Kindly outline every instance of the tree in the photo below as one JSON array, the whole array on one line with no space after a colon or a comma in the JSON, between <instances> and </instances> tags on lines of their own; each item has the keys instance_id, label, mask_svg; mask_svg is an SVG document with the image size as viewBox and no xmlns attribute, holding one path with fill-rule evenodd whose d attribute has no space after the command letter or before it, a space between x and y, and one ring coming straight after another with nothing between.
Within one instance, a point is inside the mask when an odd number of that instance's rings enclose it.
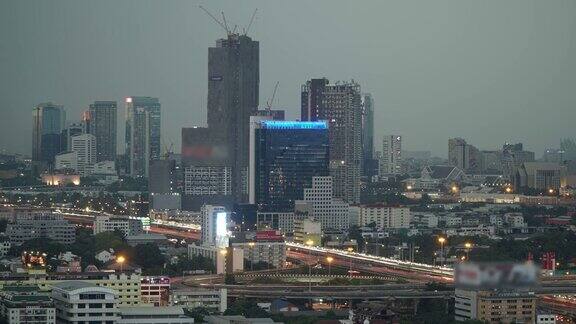
<instances>
[{"instance_id":1,"label":"tree","mask_svg":"<svg viewBox=\"0 0 576 324\"><path fill-rule=\"evenodd\" d=\"M142 270L155 268L164 266L165 259L157 244L153 243L147 243L145 244L139 244L135 247L134 252L134 262L139 265L144 269Z\"/></svg>"},{"instance_id":2,"label":"tree","mask_svg":"<svg viewBox=\"0 0 576 324\"><path fill-rule=\"evenodd\" d=\"M257 305L255 300L249 299L240 298L233 302L224 313L224 315L242 315L248 318L257 318L268 317L271 315Z\"/></svg>"},{"instance_id":3,"label":"tree","mask_svg":"<svg viewBox=\"0 0 576 324\"><path fill-rule=\"evenodd\" d=\"M204 317L210 315L210 313L208 309L204 307L195 307L197 308L190 309L186 309L184 310L186 315L193 318L195 323L203 323L204 321Z\"/></svg>"}]
</instances>

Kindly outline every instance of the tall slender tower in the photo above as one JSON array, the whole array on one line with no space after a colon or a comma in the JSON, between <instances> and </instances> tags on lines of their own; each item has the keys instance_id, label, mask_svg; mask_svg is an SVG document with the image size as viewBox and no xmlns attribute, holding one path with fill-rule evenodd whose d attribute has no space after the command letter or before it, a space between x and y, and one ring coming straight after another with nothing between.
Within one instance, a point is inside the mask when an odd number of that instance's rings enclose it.
<instances>
[{"instance_id":1,"label":"tall slender tower","mask_svg":"<svg viewBox=\"0 0 576 324\"><path fill-rule=\"evenodd\" d=\"M103 161L115 161L117 152L117 101L95 101L94 103L90 104L89 109L90 120L89 133L95 136L96 140L96 157L98 162Z\"/></svg>"},{"instance_id":2,"label":"tall slender tower","mask_svg":"<svg viewBox=\"0 0 576 324\"><path fill-rule=\"evenodd\" d=\"M67 148L62 148L61 136L65 123L65 111L63 106L52 103L42 103L35 107L33 111L32 161L39 162L43 162L49 165L53 165L55 156Z\"/></svg>"},{"instance_id":3,"label":"tall slender tower","mask_svg":"<svg viewBox=\"0 0 576 324\"><path fill-rule=\"evenodd\" d=\"M126 152L128 169L127 172L132 176L137 176L148 177L149 161L160 158L160 103L158 98L146 97L128 97L126 100Z\"/></svg>"},{"instance_id":4,"label":"tall slender tower","mask_svg":"<svg viewBox=\"0 0 576 324\"><path fill-rule=\"evenodd\" d=\"M350 203L360 203L360 183L362 160L362 106L360 90L360 85L353 81L349 82L338 82L330 85L327 79L312 79L302 86L301 97L301 120L306 121L313 121L326 120L329 125L328 129L330 148L330 174L333 178L334 184L334 196L345 200Z\"/></svg>"},{"instance_id":5,"label":"tall slender tower","mask_svg":"<svg viewBox=\"0 0 576 324\"><path fill-rule=\"evenodd\" d=\"M363 160L365 167L369 160L373 159L374 153L374 100L371 94L367 93L363 95L362 106L363 110L362 119L362 132Z\"/></svg>"},{"instance_id":6,"label":"tall slender tower","mask_svg":"<svg viewBox=\"0 0 576 324\"><path fill-rule=\"evenodd\" d=\"M232 195L237 202L247 201L248 184L249 118L257 111L259 100L259 43L247 36L230 33L227 38L217 40L215 47L209 48L208 57L208 121L208 128L213 132L214 136L222 136L227 148L232 170Z\"/></svg>"}]
</instances>

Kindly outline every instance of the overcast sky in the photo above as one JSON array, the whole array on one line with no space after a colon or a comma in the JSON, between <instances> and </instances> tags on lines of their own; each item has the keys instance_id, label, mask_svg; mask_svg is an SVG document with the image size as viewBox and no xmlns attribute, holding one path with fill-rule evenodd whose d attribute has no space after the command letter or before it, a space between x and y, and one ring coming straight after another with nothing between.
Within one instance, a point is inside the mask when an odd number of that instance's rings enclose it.
<instances>
[{"instance_id":1,"label":"overcast sky","mask_svg":"<svg viewBox=\"0 0 576 324\"><path fill-rule=\"evenodd\" d=\"M165 143L174 143L177 151L180 147L180 133L183 126L206 125L207 48L225 34L197 5L202 4L217 15L223 9L230 25L246 26L254 8L258 8L257 19L248 34L260 42L261 106L271 94L274 84L280 82L276 102L287 109L289 118L299 118L300 85L309 78L325 76L332 81L353 79L360 83L363 91L372 93L376 103L376 147L380 149L381 135L390 133L404 135L404 149L429 150L438 155L447 156L447 138L461 136L481 149L497 149L504 141L522 142L539 156L546 147L558 147L560 137L576 137L576 0L480 0L271 1L242 1L54 0L6 0L0 2L0 148L12 152L31 154L32 109L36 103L51 101L64 105L70 121L79 120L81 112L94 100L117 100L119 104L119 147L123 149L124 96L135 95L160 97L162 105L162 136Z\"/></svg>"}]
</instances>

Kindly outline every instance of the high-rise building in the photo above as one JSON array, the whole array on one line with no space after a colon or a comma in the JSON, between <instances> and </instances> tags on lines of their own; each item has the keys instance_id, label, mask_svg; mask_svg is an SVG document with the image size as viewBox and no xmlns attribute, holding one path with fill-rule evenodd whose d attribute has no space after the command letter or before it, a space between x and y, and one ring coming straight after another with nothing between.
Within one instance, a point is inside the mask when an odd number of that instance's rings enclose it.
<instances>
[{"instance_id":1,"label":"high-rise building","mask_svg":"<svg viewBox=\"0 0 576 324\"><path fill-rule=\"evenodd\" d=\"M84 128L82 124L80 123L69 123L63 130L61 136L61 151L70 151L71 149L71 137L78 135L80 135L84 133Z\"/></svg>"},{"instance_id":2,"label":"high-rise building","mask_svg":"<svg viewBox=\"0 0 576 324\"><path fill-rule=\"evenodd\" d=\"M35 107L33 111L33 132L32 155L32 161L39 162L43 162L49 165L53 165L55 156L63 150L61 140L61 135L64 128L65 120L65 111L63 106L52 103L42 103Z\"/></svg>"},{"instance_id":3,"label":"high-rise building","mask_svg":"<svg viewBox=\"0 0 576 324\"><path fill-rule=\"evenodd\" d=\"M566 138L561 140L560 145L560 149L565 152L565 156L564 156L566 160L576 160L576 142L572 139Z\"/></svg>"},{"instance_id":4,"label":"high-rise building","mask_svg":"<svg viewBox=\"0 0 576 324\"><path fill-rule=\"evenodd\" d=\"M334 181L334 193L336 197L342 198L350 203L357 203L360 199L360 181L362 162L362 105L359 85L353 81L349 82L338 82L330 85L327 79L313 79L301 86L301 121L313 121L324 120L328 122L329 126L330 160L330 173Z\"/></svg>"},{"instance_id":5,"label":"high-rise building","mask_svg":"<svg viewBox=\"0 0 576 324\"><path fill-rule=\"evenodd\" d=\"M374 158L374 100L371 94L365 93L362 99L362 106L363 110L362 119L362 134L363 162L364 170L363 174L367 176L367 170L371 160Z\"/></svg>"},{"instance_id":6,"label":"high-rise building","mask_svg":"<svg viewBox=\"0 0 576 324\"><path fill-rule=\"evenodd\" d=\"M258 110L259 96L259 43L246 35L230 34L227 38L217 40L215 47L209 48L208 57L208 128L221 136L224 140L229 156L229 161L232 172L231 176L232 194L236 202L242 202L247 200L248 154L248 148L249 118Z\"/></svg>"},{"instance_id":7,"label":"high-rise building","mask_svg":"<svg viewBox=\"0 0 576 324\"><path fill-rule=\"evenodd\" d=\"M172 193L176 191L176 180L175 176L176 166L176 162L172 159L160 159L156 160L152 160L150 163L149 182L149 193L156 193L163 194Z\"/></svg>"},{"instance_id":8,"label":"high-rise building","mask_svg":"<svg viewBox=\"0 0 576 324\"><path fill-rule=\"evenodd\" d=\"M482 162L481 152L474 146L467 143L464 139L460 138L450 138L448 144L448 156L449 164L467 172L479 172L481 168Z\"/></svg>"},{"instance_id":9,"label":"high-rise building","mask_svg":"<svg viewBox=\"0 0 576 324\"><path fill-rule=\"evenodd\" d=\"M117 153L117 101L95 101L94 103L90 104L89 109L90 123L88 132L96 137L96 142L97 162L104 161L115 161Z\"/></svg>"},{"instance_id":10,"label":"high-rise building","mask_svg":"<svg viewBox=\"0 0 576 324\"><path fill-rule=\"evenodd\" d=\"M161 106L158 98L144 97L128 97L126 100L126 154L128 161L128 173L132 176L137 176L148 177L149 167L149 161L160 157L160 131L161 115L160 110Z\"/></svg>"},{"instance_id":11,"label":"high-rise building","mask_svg":"<svg viewBox=\"0 0 576 324\"><path fill-rule=\"evenodd\" d=\"M328 128L326 121L305 122L262 120L254 131L254 140L251 144L250 152L254 155L254 165L249 168L255 170L250 180L252 192L250 196L260 211L293 211L295 201L303 199L304 188L311 186L313 176L328 176L328 159L329 155Z\"/></svg>"},{"instance_id":12,"label":"high-rise building","mask_svg":"<svg viewBox=\"0 0 576 324\"><path fill-rule=\"evenodd\" d=\"M507 143L502 146L502 162L503 176L509 180L513 180L514 174L516 170L522 163L527 162L535 162L535 156L534 152L524 150L522 143L511 144Z\"/></svg>"},{"instance_id":13,"label":"high-rise building","mask_svg":"<svg viewBox=\"0 0 576 324\"><path fill-rule=\"evenodd\" d=\"M229 236L227 228L229 221L229 214L224 206L203 205L201 209L202 219L201 241L203 245L218 248L225 248L229 246Z\"/></svg>"},{"instance_id":14,"label":"high-rise building","mask_svg":"<svg viewBox=\"0 0 576 324\"><path fill-rule=\"evenodd\" d=\"M380 174L398 174L402 173L402 137L398 135L387 135L383 137L382 152L380 163Z\"/></svg>"},{"instance_id":15,"label":"high-rise building","mask_svg":"<svg viewBox=\"0 0 576 324\"><path fill-rule=\"evenodd\" d=\"M231 209L233 200L232 191L232 168L227 148L226 141L219 135L218 131L203 127L182 128L182 141L181 152L182 166L184 169L184 196L182 201L183 209L199 211L202 205L209 204L225 206Z\"/></svg>"},{"instance_id":16,"label":"high-rise building","mask_svg":"<svg viewBox=\"0 0 576 324\"><path fill-rule=\"evenodd\" d=\"M323 229L336 230L347 230L349 227L349 204L338 198L333 198L333 182L331 176L318 176L313 177L311 185L304 189L304 195L303 202L310 206L310 210L309 217L313 218L321 223Z\"/></svg>"},{"instance_id":17,"label":"high-rise building","mask_svg":"<svg viewBox=\"0 0 576 324\"><path fill-rule=\"evenodd\" d=\"M93 166L96 162L96 139L94 135L88 134L81 134L83 135L78 135L71 138L71 150L77 154L77 169L80 175L84 176L90 174Z\"/></svg>"}]
</instances>

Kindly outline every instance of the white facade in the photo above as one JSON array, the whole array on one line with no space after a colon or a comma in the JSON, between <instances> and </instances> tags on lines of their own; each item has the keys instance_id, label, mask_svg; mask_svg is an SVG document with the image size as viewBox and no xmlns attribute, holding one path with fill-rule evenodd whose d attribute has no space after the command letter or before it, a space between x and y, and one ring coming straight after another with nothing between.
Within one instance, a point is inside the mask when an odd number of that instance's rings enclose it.
<instances>
[{"instance_id":1,"label":"white facade","mask_svg":"<svg viewBox=\"0 0 576 324\"><path fill-rule=\"evenodd\" d=\"M190 166L185 168L184 174L185 186L184 191L186 195L231 195L232 191L231 186L231 176L232 172L230 167L218 166Z\"/></svg>"},{"instance_id":2,"label":"white facade","mask_svg":"<svg viewBox=\"0 0 576 324\"><path fill-rule=\"evenodd\" d=\"M116 323L120 318L117 307L118 303L118 294L115 290L108 288L100 287L90 283L81 281L68 281L54 284L52 290L52 296L56 310L57 321L67 323Z\"/></svg>"},{"instance_id":3,"label":"white facade","mask_svg":"<svg viewBox=\"0 0 576 324\"><path fill-rule=\"evenodd\" d=\"M333 195L333 181L331 176L312 177L312 188L304 188L304 202L308 204L312 207L311 215L309 216L321 222L323 229L348 229L349 225L349 204L340 199L334 198Z\"/></svg>"},{"instance_id":4,"label":"white facade","mask_svg":"<svg viewBox=\"0 0 576 324\"><path fill-rule=\"evenodd\" d=\"M363 206L360 206L360 212L358 226L366 226L372 223L375 223L377 228L407 228L410 226L411 218L410 208L406 207L392 207L380 205L367 205Z\"/></svg>"},{"instance_id":5,"label":"white facade","mask_svg":"<svg viewBox=\"0 0 576 324\"><path fill-rule=\"evenodd\" d=\"M118 230L123 232L127 236L137 235L143 233L142 222L136 219L130 219L126 217L114 216L99 215L95 217L93 230L95 235L96 234L107 231L113 231Z\"/></svg>"},{"instance_id":6,"label":"white facade","mask_svg":"<svg viewBox=\"0 0 576 324\"><path fill-rule=\"evenodd\" d=\"M94 135L88 134L83 134L81 135L73 136L71 139L72 143L71 146L71 150L77 153L77 163L78 171L80 175L88 175L91 173L92 167L96 162L97 155L96 154L96 139Z\"/></svg>"},{"instance_id":7,"label":"white facade","mask_svg":"<svg viewBox=\"0 0 576 324\"><path fill-rule=\"evenodd\" d=\"M78 156L77 152L71 151L73 152L67 152L59 154L55 156L55 169L58 170L67 169L71 169L77 171L78 171Z\"/></svg>"},{"instance_id":8,"label":"white facade","mask_svg":"<svg viewBox=\"0 0 576 324\"><path fill-rule=\"evenodd\" d=\"M387 135L383 137L382 153L380 161L380 174L399 174L402 172L402 168L401 164L402 162L401 149L402 137L398 135Z\"/></svg>"}]
</instances>

